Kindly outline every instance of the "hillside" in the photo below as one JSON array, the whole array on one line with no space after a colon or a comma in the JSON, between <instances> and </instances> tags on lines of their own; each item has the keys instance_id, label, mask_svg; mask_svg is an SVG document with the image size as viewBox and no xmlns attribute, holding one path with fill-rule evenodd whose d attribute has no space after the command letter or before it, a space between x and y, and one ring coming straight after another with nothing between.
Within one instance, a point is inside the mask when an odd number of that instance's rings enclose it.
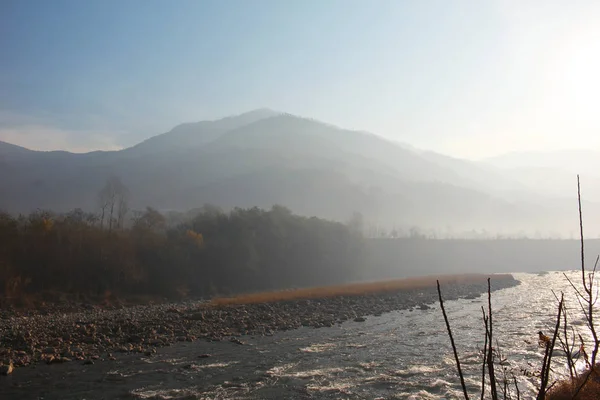
<instances>
[{"instance_id":1,"label":"hillside","mask_svg":"<svg viewBox=\"0 0 600 400\"><path fill-rule=\"evenodd\" d=\"M98 209L97 194L109 176L118 176L129 189L129 207L142 210L147 205L166 210L188 210L209 202L224 208L260 206L267 208L274 204L284 204L299 213L346 221L356 211L361 212L369 223L391 229L396 226L406 230L415 225L439 231L484 230L492 232L568 232L572 224L572 203L554 201L544 192L540 193L535 186L511 176L498 166L452 158L436 153L420 151L366 132L346 130L317 121L265 109L219 120L182 124L164 134L153 137L130 148L119 151L76 154L65 152L37 152L0 142L0 208L15 213L41 208L64 211L77 207L92 211Z\"/></svg>"},{"instance_id":2,"label":"hillside","mask_svg":"<svg viewBox=\"0 0 600 400\"><path fill-rule=\"evenodd\" d=\"M495 169L513 181L525 186L536 192L545 196L561 198L571 198L575 183L573 179L573 175L580 174L584 185L584 194L587 199L600 202L600 152L592 150L563 150L561 151L539 152L515 152L484 160L485 164Z\"/></svg>"}]
</instances>

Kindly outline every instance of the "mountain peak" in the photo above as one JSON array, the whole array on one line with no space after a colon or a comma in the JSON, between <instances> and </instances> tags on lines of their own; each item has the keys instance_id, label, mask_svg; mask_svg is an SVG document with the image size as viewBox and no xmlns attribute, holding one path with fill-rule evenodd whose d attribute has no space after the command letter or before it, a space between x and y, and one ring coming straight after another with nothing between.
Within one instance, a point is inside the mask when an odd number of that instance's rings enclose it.
<instances>
[{"instance_id":1,"label":"mountain peak","mask_svg":"<svg viewBox=\"0 0 600 400\"><path fill-rule=\"evenodd\" d=\"M214 140L225 132L239 128L262 120L280 115L283 113L266 108L261 108L243 113L214 120L184 123L176 126L169 132L152 137L126 150L133 151L142 154L157 153L169 148L178 150L201 146Z\"/></svg>"},{"instance_id":2,"label":"mountain peak","mask_svg":"<svg viewBox=\"0 0 600 400\"><path fill-rule=\"evenodd\" d=\"M255 122L260 120L269 118L277 116L284 114L284 113L267 108L260 108L246 112L236 115L225 117L217 120L211 121L217 124L223 126L227 129L232 129Z\"/></svg>"},{"instance_id":3,"label":"mountain peak","mask_svg":"<svg viewBox=\"0 0 600 400\"><path fill-rule=\"evenodd\" d=\"M19 153L31 152L34 151L18 145L13 144L6 142L0 141L0 154Z\"/></svg>"}]
</instances>

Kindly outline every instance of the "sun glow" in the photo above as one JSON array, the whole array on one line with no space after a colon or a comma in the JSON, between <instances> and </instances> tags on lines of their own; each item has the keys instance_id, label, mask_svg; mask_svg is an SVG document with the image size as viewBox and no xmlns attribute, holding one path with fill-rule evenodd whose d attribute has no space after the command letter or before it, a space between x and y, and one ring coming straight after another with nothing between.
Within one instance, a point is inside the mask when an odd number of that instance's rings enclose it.
<instances>
[{"instance_id":1,"label":"sun glow","mask_svg":"<svg viewBox=\"0 0 600 400\"><path fill-rule=\"evenodd\" d=\"M558 48L556 61L558 68L556 76L558 89L555 100L561 104L562 109L577 125L600 121L600 116L598 112L598 102L600 94L600 32L591 32L587 31L572 36L564 41L562 45Z\"/></svg>"}]
</instances>

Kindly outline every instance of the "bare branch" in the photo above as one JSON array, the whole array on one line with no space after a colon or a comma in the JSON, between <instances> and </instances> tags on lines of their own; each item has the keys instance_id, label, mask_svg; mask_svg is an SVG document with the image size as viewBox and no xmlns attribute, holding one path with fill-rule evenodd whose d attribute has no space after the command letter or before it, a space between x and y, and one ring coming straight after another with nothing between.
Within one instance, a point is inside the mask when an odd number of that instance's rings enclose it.
<instances>
[{"instance_id":1,"label":"bare branch","mask_svg":"<svg viewBox=\"0 0 600 400\"><path fill-rule=\"evenodd\" d=\"M564 341L561 337L560 341L564 351L565 351L571 380L573 380L575 376L576 372L575 364L573 361L572 353L573 347L570 347L568 342L567 319L567 311L566 306L567 305L563 304L563 327ZM564 293L560 296L564 297Z\"/></svg>"},{"instance_id":2,"label":"bare branch","mask_svg":"<svg viewBox=\"0 0 600 400\"><path fill-rule=\"evenodd\" d=\"M481 390L481 400L485 399L484 398L485 390L485 379L486 361L487 357L488 337L488 318L486 317L484 308L481 306L485 328L485 339L483 353L482 371Z\"/></svg>"},{"instance_id":3,"label":"bare branch","mask_svg":"<svg viewBox=\"0 0 600 400\"><path fill-rule=\"evenodd\" d=\"M584 245L583 222L582 215L581 194L580 181L580 177L581 176L577 175L577 184L578 206L579 215L580 233L580 240L581 258L581 262L582 282L585 290L586 289L585 274L585 264Z\"/></svg>"},{"instance_id":4,"label":"bare branch","mask_svg":"<svg viewBox=\"0 0 600 400\"><path fill-rule=\"evenodd\" d=\"M600 260L600 255L598 255L595 261L593 270L591 275L590 282L590 288L594 281L595 277L596 269L597 271L598 264Z\"/></svg>"},{"instance_id":5,"label":"bare branch","mask_svg":"<svg viewBox=\"0 0 600 400\"><path fill-rule=\"evenodd\" d=\"M584 298L586 297L582 294L581 293L567 275L563 272L563 274L567 280L570 284L572 288L576 291L577 295L582 298Z\"/></svg>"},{"instance_id":6,"label":"bare branch","mask_svg":"<svg viewBox=\"0 0 600 400\"><path fill-rule=\"evenodd\" d=\"M493 341L493 322L492 318L491 295L491 287L490 278L488 278L488 308L489 330L489 339L488 358L487 362L488 368L488 372L490 380L490 388L491 392L492 400L497 400L498 398L496 386L496 381L494 368L493 355L492 345Z\"/></svg>"},{"instance_id":7,"label":"bare branch","mask_svg":"<svg viewBox=\"0 0 600 400\"><path fill-rule=\"evenodd\" d=\"M454 340L451 330L447 315L445 310L440 287L439 280L437 280L437 288L440 304L441 309L443 314L447 329L450 339L460 379L465 399L469 400L469 398L465 383L463 374L461 368L459 359Z\"/></svg>"},{"instance_id":8,"label":"bare branch","mask_svg":"<svg viewBox=\"0 0 600 400\"><path fill-rule=\"evenodd\" d=\"M517 400L520 400L520 392L517 380L513 373L513 378L514 384L516 391L517 396Z\"/></svg>"},{"instance_id":9,"label":"bare branch","mask_svg":"<svg viewBox=\"0 0 600 400\"><path fill-rule=\"evenodd\" d=\"M585 377L582 383L578 387L572 397L574 399L576 399L580 391L584 388L588 381L590 377L594 372L594 370L590 368L591 369L587 372Z\"/></svg>"},{"instance_id":10,"label":"bare branch","mask_svg":"<svg viewBox=\"0 0 600 400\"><path fill-rule=\"evenodd\" d=\"M593 296L593 282L592 277L594 276L600 257L597 257L593 272L590 276L589 287L586 283L585 263L584 254L584 238L583 233L582 210L581 203L580 180L579 174L577 176L578 196L580 230L581 254L581 269L583 288L587 295L587 297L581 296L586 302L588 306L587 314L584 311L594 342L594 346L592 350L590 362L593 370L596 363L596 359L599 347L599 342L597 333L594 325L593 312L594 297Z\"/></svg>"},{"instance_id":11,"label":"bare branch","mask_svg":"<svg viewBox=\"0 0 600 400\"><path fill-rule=\"evenodd\" d=\"M547 342L546 345L544 358L542 366L540 388L537 396L537 400L544 400L546 395L551 363L553 351L560 326L561 316L563 308L564 298L564 294L561 298L558 308L556 323L553 335L551 342Z\"/></svg>"},{"instance_id":12,"label":"bare branch","mask_svg":"<svg viewBox=\"0 0 600 400\"><path fill-rule=\"evenodd\" d=\"M572 351L574 347L574 340L572 346L569 346L568 339L568 334L567 327L568 329L567 318L567 311L566 304L563 303L563 332L564 340L560 335L558 338L561 347L565 353L569 370L571 380L573 380L576 373L575 365L574 364L572 355ZM560 302L560 300L554 291L555 290L550 290L558 302ZM561 298L564 298L564 293L561 292Z\"/></svg>"}]
</instances>

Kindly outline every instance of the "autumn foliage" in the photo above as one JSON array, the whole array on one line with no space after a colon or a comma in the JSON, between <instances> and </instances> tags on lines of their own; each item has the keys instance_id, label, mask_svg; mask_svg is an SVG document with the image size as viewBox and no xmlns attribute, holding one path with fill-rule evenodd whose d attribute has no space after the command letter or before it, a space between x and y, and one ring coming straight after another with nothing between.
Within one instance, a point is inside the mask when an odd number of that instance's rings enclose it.
<instances>
[{"instance_id":1,"label":"autumn foliage","mask_svg":"<svg viewBox=\"0 0 600 400\"><path fill-rule=\"evenodd\" d=\"M188 221L170 225L164 215L151 208L139 213L127 224L108 224L98 215L77 210L61 215L40 211L16 217L0 212L0 295L9 301L33 294L57 292L80 296L102 296L106 293L121 295L150 295L172 297L185 295L196 296L228 295L248 292L331 284L352 281L364 263L362 239L342 224L294 215L287 209L277 206L267 211L256 208L236 210L226 213L213 209L202 210Z\"/></svg>"}]
</instances>

